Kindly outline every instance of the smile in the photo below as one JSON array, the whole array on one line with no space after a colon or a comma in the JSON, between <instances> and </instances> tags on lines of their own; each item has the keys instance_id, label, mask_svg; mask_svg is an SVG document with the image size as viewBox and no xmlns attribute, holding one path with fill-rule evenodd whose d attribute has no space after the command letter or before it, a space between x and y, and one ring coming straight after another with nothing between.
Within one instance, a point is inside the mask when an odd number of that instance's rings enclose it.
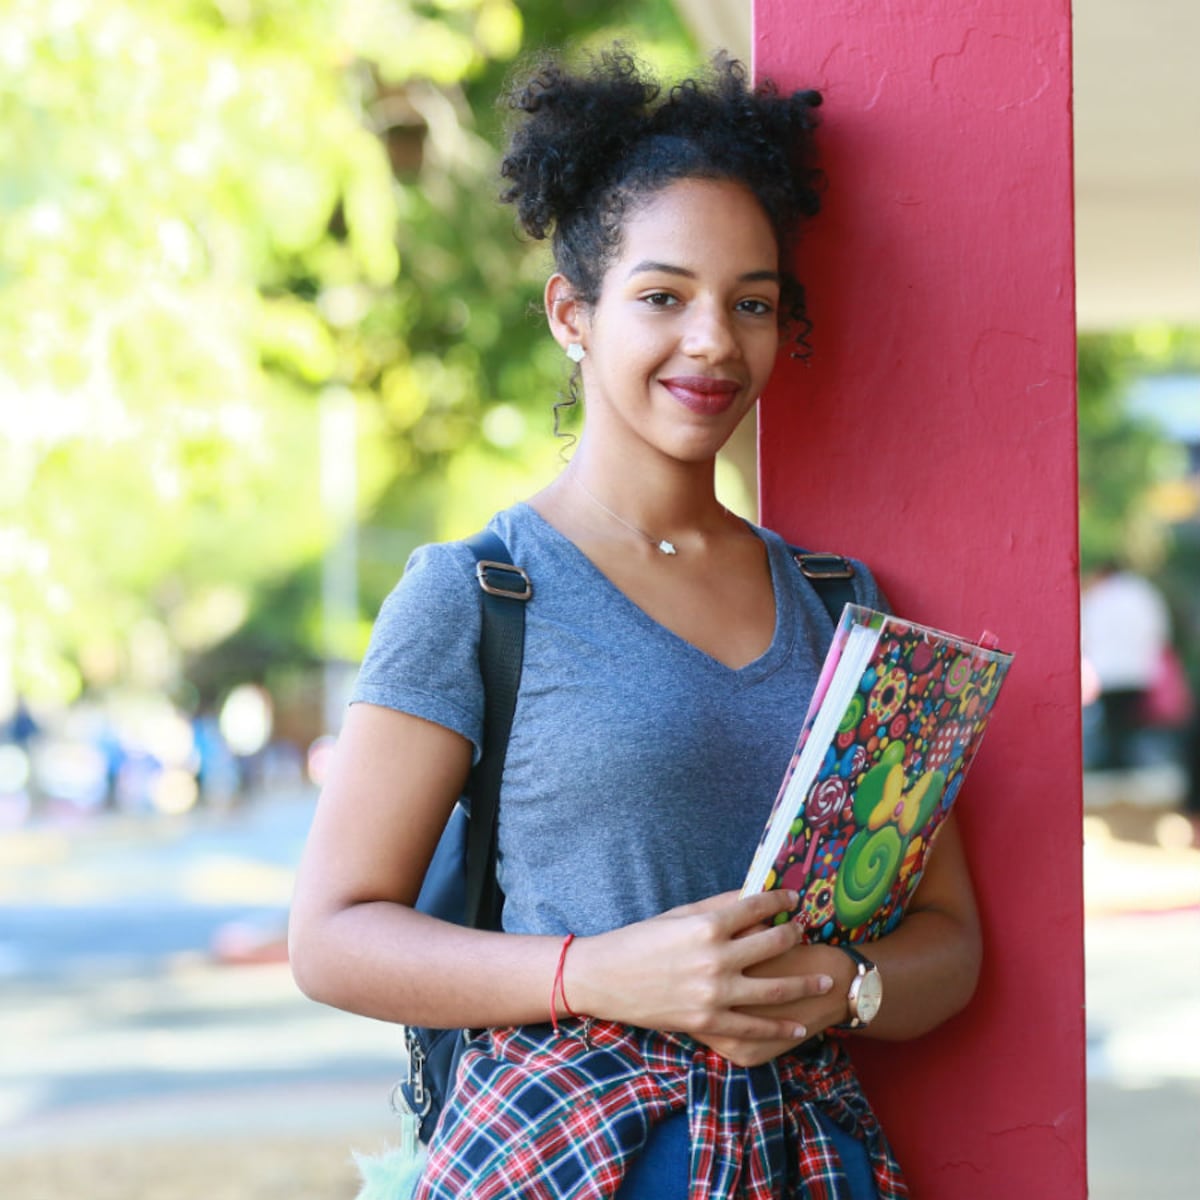
<instances>
[{"instance_id":1,"label":"smile","mask_svg":"<svg viewBox=\"0 0 1200 1200\"><path fill-rule=\"evenodd\" d=\"M659 380L660 384L682 405L690 411L699 415L715 416L725 412L731 407L741 388L736 381L705 376L678 376Z\"/></svg>"}]
</instances>

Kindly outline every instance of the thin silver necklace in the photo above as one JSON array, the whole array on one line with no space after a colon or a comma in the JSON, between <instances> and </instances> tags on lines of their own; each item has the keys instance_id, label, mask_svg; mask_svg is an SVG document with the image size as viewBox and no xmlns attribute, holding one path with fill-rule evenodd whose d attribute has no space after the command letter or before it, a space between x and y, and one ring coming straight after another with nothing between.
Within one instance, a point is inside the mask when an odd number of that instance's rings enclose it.
<instances>
[{"instance_id":1,"label":"thin silver necklace","mask_svg":"<svg viewBox=\"0 0 1200 1200\"><path fill-rule=\"evenodd\" d=\"M670 540L656 538L626 520L601 501L583 482L577 474L570 472L571 476L586 495L602 510L622 525L645 540L662 554L668 556L678 555L676 547Z\"/></svg>"}]
</instances>

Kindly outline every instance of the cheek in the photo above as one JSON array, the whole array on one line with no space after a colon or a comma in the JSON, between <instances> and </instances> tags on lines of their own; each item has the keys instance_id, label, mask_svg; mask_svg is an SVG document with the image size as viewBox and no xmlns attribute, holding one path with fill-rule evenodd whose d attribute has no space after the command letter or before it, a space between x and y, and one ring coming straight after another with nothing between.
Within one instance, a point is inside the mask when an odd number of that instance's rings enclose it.
<instances>
[{"instance_id":1,"label":"cheek","mask_svg":"<svg viewBox=\"0 0 1200 1200\"><path fill-rule=\"evenodd\" d=\"M632 324L623 330L615 347L619 362L634 375L654 374L677 350L676 340L663 329L640 326Z\"/></svg>"},{"instance_id":2,"label":"cheek","mask_svg":"<svg viewBox=\"0 0 1200 1200\"><path fill-rule=\"evenodd\" d=\"M777 332L763 337L759 343L754 346L752 353L752 372L760 390L765 386L773 371L781 344L781 340Z\"/></svg>"}]
</instances>

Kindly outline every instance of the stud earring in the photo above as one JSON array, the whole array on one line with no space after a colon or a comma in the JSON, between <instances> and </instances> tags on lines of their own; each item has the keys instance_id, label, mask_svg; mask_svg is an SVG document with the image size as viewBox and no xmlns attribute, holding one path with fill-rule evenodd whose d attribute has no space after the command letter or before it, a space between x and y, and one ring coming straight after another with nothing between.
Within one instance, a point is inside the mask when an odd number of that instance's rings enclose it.
<instances>
[{"instance_id":1,"label":"stud earring","mask_svg":"<svg viewBox=\"0 0 1200 1200\"><path fill-rule=\"evenodd\" d=\"M575 342L568 344L565 352L570 361L576 364L580 363L586 355L587 352L581 343Z\"/></svg>"}]
</instances>

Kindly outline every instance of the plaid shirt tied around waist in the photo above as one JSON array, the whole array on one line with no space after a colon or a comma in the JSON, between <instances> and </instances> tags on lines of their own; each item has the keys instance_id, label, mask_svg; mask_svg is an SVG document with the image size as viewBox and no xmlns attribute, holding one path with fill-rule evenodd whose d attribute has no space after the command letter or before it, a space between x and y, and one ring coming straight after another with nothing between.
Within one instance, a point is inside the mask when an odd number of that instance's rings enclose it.
<instances>
[{"instance_id":1,"label":"plaid shirt tied around waist","mask_svg":"<svg viewBox=\"0 0 1200 1200\"><path fill-rule=\"evenodd\" d=\"M740 1068L690 1038L595 1020L560 1022L560 1034L543 1024L491 1031L475 1041L462 1058L457 1088L442 1117L414 1200L607 1200L616 1194L629 1163L640 1153L654 1124L674 1112L688 1111L691 1148L689 1200L844 1200L850 1193L835 1147L817 1119L817 1113L867 1145L879 1200L906 1200L909 1194L885 1136L867 1102L840 1041L829 1039L756 1068Z\"/></svg>"}]
</instances>

